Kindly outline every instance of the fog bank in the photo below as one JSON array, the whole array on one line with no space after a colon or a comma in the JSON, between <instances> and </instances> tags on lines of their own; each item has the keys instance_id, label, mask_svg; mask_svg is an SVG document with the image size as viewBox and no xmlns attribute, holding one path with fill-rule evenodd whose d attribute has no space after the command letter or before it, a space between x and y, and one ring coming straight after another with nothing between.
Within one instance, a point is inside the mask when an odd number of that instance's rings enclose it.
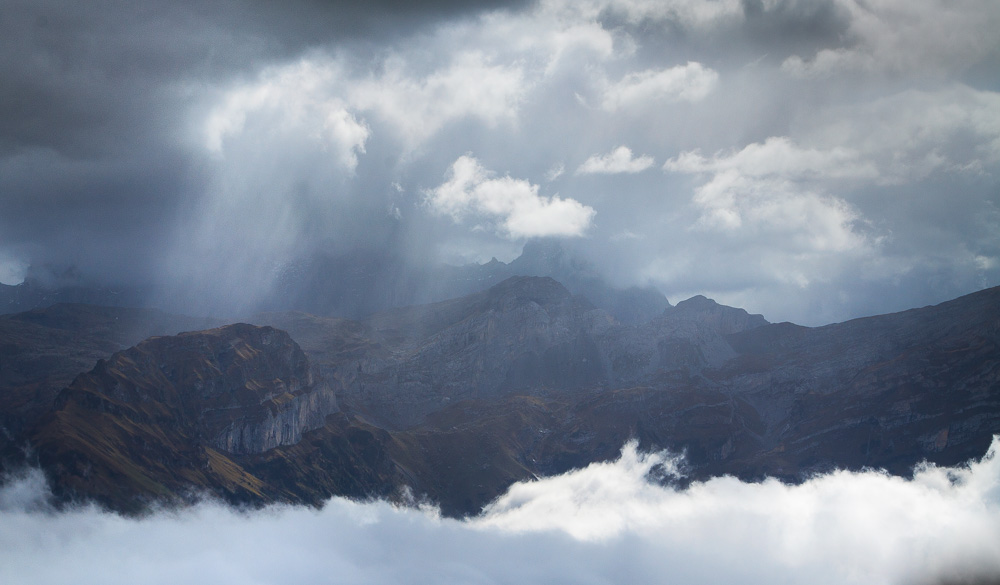
<instances>
[{"instance_id":1,"label":"fog bank","mask_svg":"<svg viewBox=\"0 0 1000 585\"><path fill-rule=\"evenodd\" d=\"M648 480L673 469L670 454L640 454L629 444L618 461L598 464L560 476L515 485L478 517L462 521L443 518L432 508L400 508L384 502L355 502L334 497L322 510L278 505L258 512L240 512L211 502L177 512L160 512L141 519L123 518L88 506L61 513L46 508L44 482L37 470L10 481L0 492L0 581L7 583L147 584L200 583L228 584L303 583L388 584L409 583L705 583L922 584L940 582L993 582L1000 577L1000 461L996 456L1000 442L997 438L983 460L958 468L923 468L910 481L878 472L834 472L793 487L771 480L751 485L732 478L717 478L680 491Z\"/></svg>"}]
</instances>

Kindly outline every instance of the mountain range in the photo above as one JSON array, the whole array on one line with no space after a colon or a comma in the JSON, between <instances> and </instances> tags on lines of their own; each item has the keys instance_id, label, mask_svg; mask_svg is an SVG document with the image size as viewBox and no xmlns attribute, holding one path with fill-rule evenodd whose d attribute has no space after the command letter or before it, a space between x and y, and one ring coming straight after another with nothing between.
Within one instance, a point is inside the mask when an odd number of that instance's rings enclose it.
<instances>
[{"instance_id":1,"label":"mountain range","mask_svg":"<svg viewBox=\"0 0 1000 585\"><path fill-rule=\"evenodd\" d=\"M791 483L834 468L880 468L905 476L921 461L953 465L983 454L1000 425L1000 288L989 289L935 306L814 328L776 323L700 296L666 307L649 320L623 320L550 277L512 276L481 291L438 302L387 309L355 320L286 310L258 313L237 324L154 311L64 303L0 316L0 449L6 469L32 463L43 468L59 501L93 500L118 511L139 512L153 502L186 502L206 495L253 505L282 501L319 505L332 495L432 501L449 515L474 514L514 483L614 458L626 441L636 439L642 449L668 449L685 455L685 483L727 473L750 481L772 476Z\"/></svg>"},{"instance_id":2,"label":"mountain range","mask_svg":"<svg viewBox=\"0 0 1000 585\"><path fill-rule=\"evenodd\" d=\"M337 254L316 252L273 268L276 275L270 291L256 306L257 310L301 311L316 315L358 319L389 309L450 299L481 291L512 276L549 276L562 283L575 294L581 294L622 322L632 324L648 321L671 305L663 293L650 286L617 287L608 283L590 262L563 248L559 241L540 239L527 242L520 255L508 264L494 259L482 264L451 265L422 259L409 259L382 250L364 249ZM164 298L140 286L117 286L95 285L74 269L56 269L52 267L33 267L20 285L0 285L0 313L12 313L63 303L76 303L123 307L154 306L163 310L186 312L193 300L189 298Z\"/></svg>"}]
</instances>

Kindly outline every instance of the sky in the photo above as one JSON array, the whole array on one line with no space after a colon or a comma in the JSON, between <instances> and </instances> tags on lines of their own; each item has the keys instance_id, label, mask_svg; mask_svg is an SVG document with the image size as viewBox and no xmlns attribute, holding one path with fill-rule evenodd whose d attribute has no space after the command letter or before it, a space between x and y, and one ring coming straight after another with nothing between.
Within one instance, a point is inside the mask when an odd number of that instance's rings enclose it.
<instances>
[{"instance_id":1,"label":"sky","mask_svg":"<svg viewBox=\"0 0 1000 585\"><path fill-rule=\"evenodd\" d=\"M142 286L173 299L208 298L234 308L250 309L269 293L283 265L313 255L372 249L415 261L476 262L513 259L531 238L552 238L594 263L613 284L657 286L674 303L699 293L778 321L815 325L932 304L1000 283L1000 4L993 0L589 0L395 2L219 0L127 3L0 0L0 283L16 284L29 274L96 284Z\"/></svg>"},{"instance_id":2,"label":"sky","mask_svg":"<svg viewBox=\"0 0 1000 585\"><path fill-rule=\"evenodd\" d=\"M0 488L0 581L8 583L104 585L180 583L226 585L309 583L384 585L407 583L502 584L544 583L548 584L669 583L674 585L808 583L819 585L993 585L1000 577L1000 439L995 438L988 457L957 468L921 467L910 480L878 472L833 472L792 487L773 480L752 484L722 476L680 491L649 481L650 472L675 473L679 460L667 453L637 453L634 444L626 445L619 460L514 486L479 515L465 520L445 519L431 506L400 507L383 502L357 502L334 497L321 509L280 506L250 513L211 503L129 519L86 506L56 513L47 504L43 473L27 471Z\"/></svg>"}]
</instances>

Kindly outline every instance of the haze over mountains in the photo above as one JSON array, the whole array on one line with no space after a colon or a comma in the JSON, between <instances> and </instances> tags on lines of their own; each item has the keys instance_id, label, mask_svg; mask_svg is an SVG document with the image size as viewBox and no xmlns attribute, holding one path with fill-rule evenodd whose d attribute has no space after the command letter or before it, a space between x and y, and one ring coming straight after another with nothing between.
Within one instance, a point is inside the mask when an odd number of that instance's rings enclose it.
<instances>
[{"instance_id":1,"label":"haze over mountains","mask_svg":"<svg viewBox=\"0 0 1000 585\"><path fill-rule=\"evenodd\" d=\"M652 291L614 289L555 252L536 256L576 285L576 292L550 276L507 276L512 263L442 270L446 286L481 290L436 302L389 308L353 319L294 310L271 310L233 320L179 315L155 309L63 303L0 315L0 540L0 576L12 582L65 583L70 564L74 579L83 582L242 582L248 573L266 581L337 579L359 584L469 578L554 583L641 576L687 583L770 582L776 577L819 583L993 583L1000 572L995 553L1000 515L994 436L1000 433L1000 287L929 307L813 328L777 322L698 296L671 305ZM392 294L369 302L362 294L327 309L388 303ZM131 560L112 569L96 561L110 556ZM368 272L344 280L371 285ZM260 514L246 509L274 505Z\"/></svg>"},{"instance_id":2,"label":"haze over mountains","mask_svg":"<svg viewBox=\"0 0 1000 585\"><path fill-rule=\"evenodd\" d=\"M61 302L130 307L152 305L174 312L206 311L215 308L214 316L233 315L236 310L298 310L318 315L357 318L385 309L447 299L483 290L513 275L550 276L560 281L574 293L583 294L624 323L640 323L660 314L669 304L665 296L653 287L620 288L610 285L589 262L565 250L557 240L531 240L524 246L521 255L508 264L494 259L488 263L459 266L411 261L390 251L357 250L337 256L318 254L279 266L274 290L257 303L248 307L213 307L199 304L186 297L179 299L164 298L148 290L126 287L89 286L73 271L54 276L42 271L39 277L30 276L20 285L0 285L0 306L4 312L17 312Z\"/></svg>"},{"instance_id":3,"label":"haze over mountains","mask_svg":"<svg viewBox=\"0 0 1000 585\"><path fill-rule=\"evenodd\" d=\"M997 432L997 288L1000 282L1000 8L998 0L365 0L71 2L3 0L0 29L0 583L47 585L314 583L577 583L947 585L1000 583L1000 442Z\"/></svg>"},{"instance_id":4,"label":"haze over mountains","mask_svg":"<svg viewBox=\"0 0 1000 585\"><path fill-rule=\"evenodd\" d=\"M514 276L473 294L435 303L390 309L356 320L285 311L260 313L241 326L147 310L63 304L0 317L5 462L23 461L25 447L46 472L59 499L94 499L119 510L139 510L152 500L183 501L199 490L238 502L288 501L318 504L333 495L397 497L411 493L439 504L447 514L475 514L515 482L612 459L627 440L636 439L644 450L666 448L686 454L686 482L729 473L748 480L776 476L793 482L835 468L880 467L905 476L922 459L950 466L981 455L1000 426L1000 289L990 289L937 306L817 328L768 323L764 318L696 296L639 323L623 322L550 277ZM210 330L173 336L180 329Z\"/></svg>"}]
</instances>

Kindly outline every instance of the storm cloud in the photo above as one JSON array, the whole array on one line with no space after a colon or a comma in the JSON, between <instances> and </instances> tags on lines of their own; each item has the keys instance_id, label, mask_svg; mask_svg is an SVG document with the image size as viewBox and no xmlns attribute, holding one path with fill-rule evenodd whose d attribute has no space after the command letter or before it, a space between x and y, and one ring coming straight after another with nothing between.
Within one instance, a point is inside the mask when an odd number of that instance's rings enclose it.
<instances>
[{"instance_id":1,"label":"storm cloud","mask_svg":"<svg viewBox=\"0 0 1000 585\"><path fill-rule=\"evenodd\" d=\"M382 248L427 261L469 262L513 258L529 237L555 237L591 260L616 284L653 284L675 302L699 293L780 320L812 325L928 304L1000 283L1000 37L1000 7L990 0L940 1L626 0L400 3L294 2L280 6L249 1L217 0L207 3L86 4L12 2L0 23L0 194L0 282L17 282L30 271L68 272L89 283L143 284L180 309L246 311L267 297L282 266L311 254Z\"/></svg>"}]
</instances>

